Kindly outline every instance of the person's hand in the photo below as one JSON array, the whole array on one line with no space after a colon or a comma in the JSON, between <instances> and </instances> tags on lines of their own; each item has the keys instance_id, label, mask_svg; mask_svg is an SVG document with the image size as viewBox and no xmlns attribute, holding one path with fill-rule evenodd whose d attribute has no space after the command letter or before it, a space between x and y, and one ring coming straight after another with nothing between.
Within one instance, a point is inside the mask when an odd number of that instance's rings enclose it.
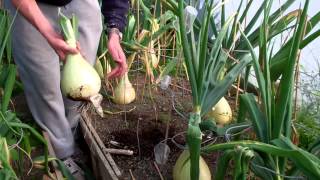
<instances>
[{"instance_id":1,"label":"person's hand","mask_svg":"<svg viewBox=\"0 0 320 180\"><path fill-rule=\"evenodd\" d=\"M127 71L127 67L126 58L122 48L120 44L120 39L119 35L115 33L110 33L112 34L109 34L108 46L108 50L113 59L117 64L115 68L108 74L107 73L107 78L110 78L119 77L126 73Z\"/></svg>"},{"instance_id":2,"label":"person's hand","mask_svg":"<svg viewBox=\"0 0 320 180\"><path fill-rule=\"evenodd\" d=\"M76 48L71 47L64 41L62 36L54 32L49 33L51 34L46 34L46 38L50 45L55 51L58 55L60 59L60 60L64 61L68 53L69 54L76 54L80 52L80 47L78 42Z\"/></svg>"},{"instance_id":3,"label":"person's hand","mask_svg":"<svg viewBox=\"0 0 320 180\"><path fill-rule=\"evenodd\" d=\"M73 48L69 46L57 32L55 32L54 28L53 28L48 20L44 15L40 9L36 1L24 0L11 0L14 7L18 9L19 11L28 21L30 23L44 36L50 45L55 51L58 55L61 60L65 60L66 55L70 53L74 54L79 52L80 51L76 49L78 48Z\"/></svg>"}]
</instances>

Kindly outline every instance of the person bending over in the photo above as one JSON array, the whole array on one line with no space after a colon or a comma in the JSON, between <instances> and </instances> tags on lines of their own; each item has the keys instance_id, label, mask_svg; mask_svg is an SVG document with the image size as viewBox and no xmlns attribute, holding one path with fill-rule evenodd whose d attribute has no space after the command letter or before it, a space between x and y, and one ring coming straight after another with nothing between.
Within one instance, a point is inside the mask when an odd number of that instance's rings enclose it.
<instances>
[{"instance_id":1,"label":"person bending over","mask_svg":"<svg viewBox=\"0 0 320 180\"><path fill-rule=\"evenodd\" d=\"M128 0L102 0L102 6L101 10L98 0L5 0L4 4L12 16L17 15L14 21L12 29L13 56L18 68L19 75L24 86L24 91L29 108L36 122L48 133L57 157L61 159L66 159L74 154L75 150L75 144L72 129L77 126L80 115L77 108L82 102L73 101L62 96L60 88L60 61L64 61L67 54L80 52L88 60L91 65L95 64L96 55L102 30L102 20L101 11L104 16L104 23L106 24L108 36L108 49L110 53L117 65L110 73L108 77L115 77L123 75L127 70L126 57L120 45L121 37L121 33L124 29L126 24L126 16L129 6ZM59 11L70 18L73 14L78 18L79 24L79 34L78 43L82 48L73 48L68 46L63 39L59 24Z\"/></svg>"}]
</instances>

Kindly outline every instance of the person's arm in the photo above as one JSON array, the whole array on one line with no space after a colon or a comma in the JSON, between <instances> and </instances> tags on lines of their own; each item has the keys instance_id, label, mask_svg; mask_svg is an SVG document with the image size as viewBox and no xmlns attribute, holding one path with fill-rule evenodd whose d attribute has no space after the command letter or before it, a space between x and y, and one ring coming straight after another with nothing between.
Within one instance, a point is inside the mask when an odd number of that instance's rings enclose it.
<instances>
[{"instance_id":1,"label":"person's arm","mask_svg":"<svg viewBox=\"0 0 320 180\"><path fill-rule=\"evenodd\" d=\"M107 27L108 39L108 49L110 53L110 54L116 63L118 64L108 75L109 78L120 76L124 74L127 70L126 58L124 53L120 44L121 38L117 32L118 29L121 32L123 32L125 28L127 20L126 17L129 7L129 1L127 0L103 0L102 3L102 13L104 16L104 21ZM112 29L111 31L109 30Z\"/></svg>"},{"instance_id":2,"label":"person's arm","mask_svg":"<svg viewBox=\"0 0 320 180\"><path fill-rule=\"evenodd\" d=\"M107 28L116 28L123 32L125 28L127 20L126 16L128 12L129 6L129 1L127 0L103 0L102 3L102 12L104 16L104 21L107 26Z\"/></svg>"},{"instance_id":3,"label":"person's arm","mask_svg":"<svg viewBox=\"0 0 320 180\"><path fill-rule=\"evenodd\" d=\"M50 45L56 52L59 55L60 59L64 60L67 53L78 53L78 49L70 47L66 44L61 35L58 34L54 29L48 20L43 14L40 9L35 0L12 0L12 4L18 9L19 13L23 15L40 33L44 36Z\"/></svg>"}]
</instances>

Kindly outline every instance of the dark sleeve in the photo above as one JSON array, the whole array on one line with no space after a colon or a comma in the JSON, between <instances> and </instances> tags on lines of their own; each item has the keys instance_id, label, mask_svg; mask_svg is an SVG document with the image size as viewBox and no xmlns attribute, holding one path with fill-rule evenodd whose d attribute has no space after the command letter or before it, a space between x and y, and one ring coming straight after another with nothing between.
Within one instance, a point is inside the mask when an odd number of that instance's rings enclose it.
<instances>
[{"instance_id":1,"label":"dark sleeve","mask_svg":"<svg viewBox=\"0 0 320 180\"><path fill-rule=\"evenodd\" d=\"M128 12L129 6L129 0L103 0L102 3L102 13L104 16L104 21L107 27L110 28L117 28L122 32L124 31L126 24L127 21L126 16Z\"/></svg>"}]
</instances>

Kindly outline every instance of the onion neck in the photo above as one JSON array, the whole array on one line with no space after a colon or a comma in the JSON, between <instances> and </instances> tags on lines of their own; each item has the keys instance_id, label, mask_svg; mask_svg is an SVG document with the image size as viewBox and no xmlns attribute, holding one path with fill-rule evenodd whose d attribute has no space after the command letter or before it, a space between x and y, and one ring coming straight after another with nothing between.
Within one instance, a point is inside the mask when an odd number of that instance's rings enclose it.
<instances>
[{"instance_id":1,"label":"onion neck","mask_svg":"<svg viewBox=\"0 0 320 180\"><path fill-rule=\"evenodd\" d=\"M120 82L118 83L125 85L126 86L130 86L131 88L132 85L128 78L128 73L126 73L120 78Z\"/></svg>"},{"instance_id":2,"label":"onion neck","mask_svg":"<svg viewBox=\"0 0 320 180\"><path fill-rule=\"evenodd\" d=\"M73 48L76 48L76 39L75 30L74 30L72 25L70 19L66 17L66 16L61 13L60 14L60 23L61 27L64 37L65 40L68 45Z\"/></svg>"}]
</instances>

